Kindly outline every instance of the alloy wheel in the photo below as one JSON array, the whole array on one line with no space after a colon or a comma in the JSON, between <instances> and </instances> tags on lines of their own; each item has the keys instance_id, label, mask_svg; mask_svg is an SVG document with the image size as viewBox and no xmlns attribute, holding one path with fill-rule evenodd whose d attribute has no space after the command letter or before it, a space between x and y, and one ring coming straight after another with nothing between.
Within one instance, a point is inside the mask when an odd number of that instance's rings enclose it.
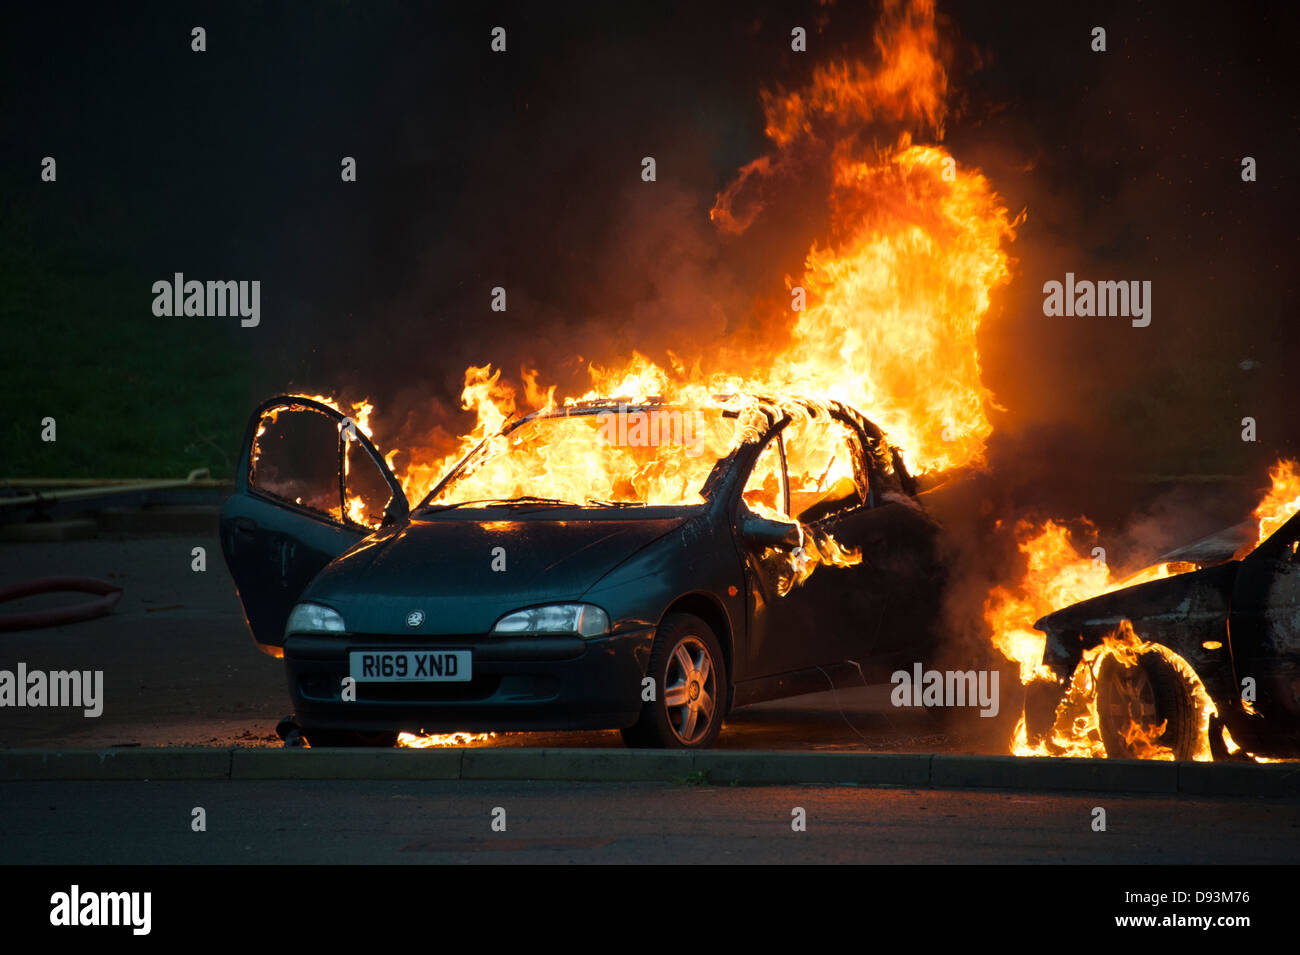
<instances>
[{"instance_id":1,"label":"alloy wheel","mask_svg":"<svg viewBox=\"0 0 1300 955\"><path fill-rule=\"evenodd\" d=\"M693 636L687 636L682 638L672 650L665 678L664 704L672 731L683 744L690 745L706 734L712 722L718 699L715 667L708 649L701 640Z\"/></svg>"}]
</instances>

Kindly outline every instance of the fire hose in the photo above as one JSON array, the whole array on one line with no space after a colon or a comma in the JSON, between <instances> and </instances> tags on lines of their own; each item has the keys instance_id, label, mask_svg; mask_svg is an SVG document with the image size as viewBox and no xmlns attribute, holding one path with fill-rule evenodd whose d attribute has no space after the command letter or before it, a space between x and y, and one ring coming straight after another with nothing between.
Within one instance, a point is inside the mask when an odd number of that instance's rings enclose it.
<instances>
[{"instance_id":1,"label":"fire hose","mask_svg":"<svg viewBox=\"0 0 1300 955\"><path fill-rule=\"evenodd\" d=\"M34 579L0 588L0 603L44 593L74 592L98 595L98 599L85 601L69 606L47 609L0 614L0 631L19 630L51 626L88 620L108 613L122 597L122 588L101 579L72 576L56 576Z\"/></svg>"},{"instance_id":2,"label":"fire hose","mask_svg":"<svg viewBox=\"0 0 1300 955\"><path fill-rule=\"evenodd\" d=\"M0 614L0 632L45 627L84 621L108 614L121 598L122 588L101 579L72 576L54 576L26 581L0 588L0 603L44 593L72 592L92 594L98 598L69 606L40 610ZM210 482L208 468L192 470L185 480L91 482L93 486L54 491L33 491L0 498L0 508L36 505L163 489ZM62 485L83 483L78 481L43 481L35 483Z\"/></svg>"}]
</instances>

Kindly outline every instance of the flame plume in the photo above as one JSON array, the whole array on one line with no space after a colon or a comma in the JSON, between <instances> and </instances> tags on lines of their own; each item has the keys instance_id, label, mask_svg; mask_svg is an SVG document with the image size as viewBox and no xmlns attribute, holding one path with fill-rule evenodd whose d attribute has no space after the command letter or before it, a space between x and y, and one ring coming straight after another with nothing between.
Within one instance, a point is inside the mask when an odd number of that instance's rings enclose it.
<instances>
[{"instance_id":1,"label":"flame plume","mask_svg":"<svg viewBox=\"0 0 1300 955\"><path fill-rule=\"evenodd\" d=\"M523 372L524 397L491 366L471 366L465 373L462 406L475 415L475 426L453 446L408 446L401 477L410 497L419 498L476 444L496 433L504 422L524 411L597 397L659 397L694 402L715 394L809 394L842 401L867 413L902 450L912 470L931 471L981 463L991 427L985 412L992 399L980 378L978 333L990 310L993 290L1009 281L1011 262L1005 250L1024 214L1013 217L981 171L963 166L941 145L948 85L931 2L889 0L875 32L871 61L842 61L818 67L805 87L762 92L767 134L774 151L749 163L717 198L710 217L722 234L740 234L764 211L763 195L804 163L817 162L829 175L830 234L809 248L799 280L786 283L806 290L807 308L790 312L759 344L725 344L666 368L636 353L621 367L588 366L591 391L557 400L555 387L540 387L536 371ZM893 127L892 146L862 146L858 141ZM582 500L584 488L574 488L572 499Z\"/></svg>"}]
</instances>

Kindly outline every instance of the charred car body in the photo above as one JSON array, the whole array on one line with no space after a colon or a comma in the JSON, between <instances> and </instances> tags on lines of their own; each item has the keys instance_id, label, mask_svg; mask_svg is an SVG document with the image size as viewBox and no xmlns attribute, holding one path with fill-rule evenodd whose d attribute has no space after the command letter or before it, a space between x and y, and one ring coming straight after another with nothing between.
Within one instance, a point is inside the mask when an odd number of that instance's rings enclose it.
<instances>
[{"instance_id":1,"label":"charred car body","mask_svg":"<svg viewBox=\"0 0 1300 955\"><path fill-rule=\"evenodd\" d=\"M1220 729L1226 727L1233 741L1249 754L1273 757L1300 757L1300 519L1299 512L1243 557L1242 536L1256 529L1253 523L1164 556L1165 562L1195 569L1097 596L1050 614L1034 625L1047 634L1043 662L1064 680L1069 678L1085 653L1130 622L1135 637L1150 644L1132 660L1103 659L1096 680L1098 725L1109 756L1138 756L1124 730L1129 721L1156 729L1159 743L1179 759L1191 759L1199 744L1195 679L1202 684L1217 712L1208 723L1208 746L1215 759L1230 756ZM1025 706L1030 742L1045 737L1059 693L1035 683ZM1179 659L1191 667L1195 680L1180 666Z\"/></svg>"},{"instance_id":2,"label":"charred car body","mask_svg":"<svg viewBox=\"0 0 1300 955\"><path fill-rule=\"evenodd\" d=\"M518 418L470 453L412 510L400 484L368 437L338 411L314 399L281 395L255 410L242 449L234 493L223 508L220 539L254 638L266 652L284 659L297 722L314 745L390 744L399 732L618 728L631 745L704 746L712 743L731 707L826 688L828 679L887 674L925 654L944 577L935 557L935 525L913 498L914 487L899 457L877 427L849 408L833 403L727 398L703 409L593 401ZM673 414L674 438L646 440L648 417Z\"/></svg>"}]
</instances>

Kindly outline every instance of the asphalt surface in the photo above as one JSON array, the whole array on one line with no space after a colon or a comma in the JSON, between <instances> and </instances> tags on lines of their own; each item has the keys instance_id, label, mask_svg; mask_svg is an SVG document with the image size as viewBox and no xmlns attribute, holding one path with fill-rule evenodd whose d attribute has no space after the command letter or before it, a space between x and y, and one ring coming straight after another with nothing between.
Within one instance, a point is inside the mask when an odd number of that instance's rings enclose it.
<instances>
[{"instance_id":1,"label":"asphalt surface","mask_svg":"<svg viewBox=\"0 0 1300 955\"><path fill-rule=\"evenodd\" d=\"M215 533L149 537L107 536L87 540L50 542L0 542L0 584L49 575L99 576L124 588L123 597L112 615L77 624L0 634L0 668L12 668L21 660L30 670L75 669L104 671L104 711L99 718L86 718L77 710L0 708L0 748L104 748L118 746L280 746L274 725L291 710L282 664L258 651L252 642ZM843 685L825 692L736 710L723 729L718 748L817 751L1004 753L1016 717L1007 706L999 719L983 719L965 712L957 723L945 723L927 713L894 709L889 702L889 685ZM549 747L623 747L620 734L609 732L500 734L470 745ZM32 609L80 600L76 595L48 595L11 602L4 610ZM193 547L206 548L207 570L191 570Z\"/></svg>"},{"instance_id":2,"label":"asphalt surface","mask_svg":"<svg viewBox=\"0 0 1300 955\"><path fill-rule=\"evenodd\" d=\"M1230 796L1097 794L1007 791L1003 775L976 785L1005 787L1000 791L842 786L710 786L691 774L676 782L583 782L473 778L412 780L325 779L5 782L0 787L5 824L0 863L123 864L206 863L728 862L1017 863L1293 863L1300 858L1300 819L1295 800ZM273 726L290 708L281 664L254 649L214 534L142 537L112 536L56 543L0 543L0 583L59 573L103 577L124 587L123 600L111 616L70 626L0 634L0 667L101 669L105 678L104 713L96 720L70 710L0 708L0 750L179 746L223 748L279 747ZM889 706L887 686L840 686L833 691L745 708L730 717L717 747L742 751L1004 754L1010 722L975 718L954 726ZM470 746L622 748L618 733L501 734ZM194 546L207 548L207 571L191 570ZM45 596L3 608L24 609L69 599ZM206 810L207 831L190 829L195 806ZM1094 808L1106 809L1108 831L1093 831ZM794 808L806 810L807 831L791 830ZM506 831L490 828L495 807L506 810Z\"/></svg>"},{"instance_id":3,"label":"asphalt surface","mask_svg":"<svg viewBox=\"0 0 1300 955\"><path fill-rule=\"evenodd\" d=\"M463 782L382 782L344 781L151 783L147 782L0 783L0 804L5 807L5 838L0 843L0 863L84 864L369 863L899 863L1294 863L1300 859L1300 817L1295 803L1248 797L1209 799L1081 794L1060 795L839 787L731 787L662 783ZM205 810L206 831L193 831L194 808ZM1093 831L1096 807L1106 810L1106 831ZM807 830L794 831L795 810L803 809ZM492 830L499 811L504 810L505 831Z\"/></svg>"}]
</instances>

